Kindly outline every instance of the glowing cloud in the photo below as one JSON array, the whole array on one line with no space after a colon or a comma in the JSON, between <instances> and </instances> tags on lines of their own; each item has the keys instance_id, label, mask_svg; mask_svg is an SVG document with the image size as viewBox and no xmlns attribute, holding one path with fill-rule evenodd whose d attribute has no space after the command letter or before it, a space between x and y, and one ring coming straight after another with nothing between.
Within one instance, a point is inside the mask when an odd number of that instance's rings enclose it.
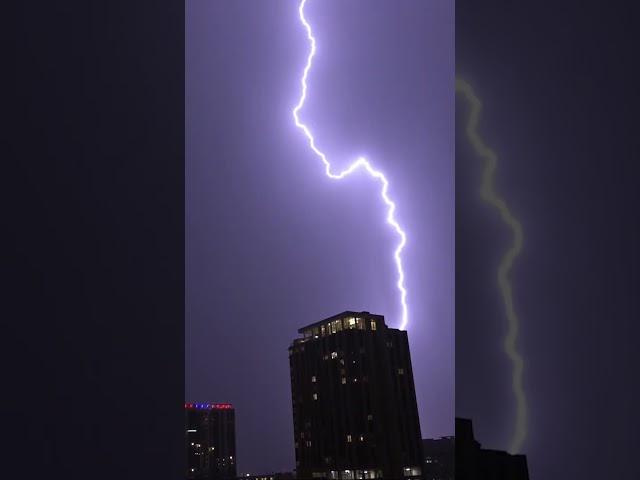
<instances>
[{"instance_id":1,"label":"glowing cloud","mask_svg":"<svg viewBox=\"0 0 640 480\"><path fill-rule=\"evenodd\" d=\"M497 165L497 154L484 144L477 131L482 104L468 83L460 79L456 79L456 91L462 94L471 107L466 132L471 144L476 152L484 161L484 166L482 178L481 195L484 201L495 208L506 225L511 230L513 237L513 243L507 250L500 261L497 273L497 281L502 297L508 322L508 331L504 341L504 349L512 364L512 388L516 401L516 420L514 432L509 449L510 453L519 453L527 434L527 402L523 387L523 374L524 364L522 356L517 351L516 344L519 328L519 320L514 308L512 289L509 275L515 259L521 252L523 241L523 232L521 224L511 213L504 200L496 192L494 188L494 176Z\"/></svg>"},{"instance_id":2,"label":"glowing cloud","mask_svg":"<svg viewBox=\"0 0 640 480\"><path fill-rule=\"evenodd\" d=\"M370 177L378 182L380 186L380 195L387 208L386 220L399 237L399 242L396 247L393 255L398 277L396 285L400 294L401 314L401 322L399 328L406 329L408 322L407 292L404 282L405 276L403 268L401 255L407 241L406 234L400 226L395 217L396 204L391 199L388 194L389 182L381 171L375 169L367 159L360 157L344 170L338 173L334 172L325 154L317 148L314 138L309 128L299 119L299 112L303 108L307 95L307 81L309 72L312 66L312 62L316 52L316 40L313 35L311 27L304 14L304 10L307 0L302 0L299 5L299 18L307 33L307 38L310 44L310 49L300 82L302 90L298 103L291 111L296 125L306 136L310 148L324 164L326 176L335 180L340 180L359 170L364 170Z\"/></svg>"}]
</instances>

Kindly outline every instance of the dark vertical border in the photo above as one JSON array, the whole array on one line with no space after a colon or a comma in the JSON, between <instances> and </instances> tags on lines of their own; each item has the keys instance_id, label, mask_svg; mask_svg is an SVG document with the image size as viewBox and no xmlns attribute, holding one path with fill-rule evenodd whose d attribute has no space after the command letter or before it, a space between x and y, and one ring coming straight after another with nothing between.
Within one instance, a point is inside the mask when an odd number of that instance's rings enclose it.
<instances>
[{"instance_id":1,"label":"dark vertical border","mask_svg":"<svg viewBox=\"0 0 640 480\"><path fill-rule=\"evenodd\" d=\"M2 459L1 478L175 479L182 477L184 361L184 2L174 0L161 2L22 1L5 8L3 19L12 29L4 29L3 112L8 125L4 132L2 168L3 271L6 283L2 311Z\"/></svg>"}]
</instances>

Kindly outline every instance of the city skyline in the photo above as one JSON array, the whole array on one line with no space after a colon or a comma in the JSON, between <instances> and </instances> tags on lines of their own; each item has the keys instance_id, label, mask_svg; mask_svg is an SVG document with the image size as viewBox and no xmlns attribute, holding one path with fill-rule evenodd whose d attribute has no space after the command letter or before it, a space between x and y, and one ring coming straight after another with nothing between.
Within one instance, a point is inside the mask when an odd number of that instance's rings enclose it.
<instances>
[{"instance_id":1,"label":"city skyline","mask_svg":"<svg viewBox=\"0 0 640 480\"><path fill-rule=\"evenodd\" d=\"M386 326L384 316L364 311L345 311L298 329L299 337L293 339L289 347L291 414L294 426L295 467L292 472L260 473L240 472L239 476L258 480L321 478L347 480L397 478L420 478L433 459L425 456L422 444L429 441L421 437L407 332ZM238 477L235 435L235 407L230 403L186 401L185 406L185 423L186 479L232 480Z\"/></svg>"}]
</instances>

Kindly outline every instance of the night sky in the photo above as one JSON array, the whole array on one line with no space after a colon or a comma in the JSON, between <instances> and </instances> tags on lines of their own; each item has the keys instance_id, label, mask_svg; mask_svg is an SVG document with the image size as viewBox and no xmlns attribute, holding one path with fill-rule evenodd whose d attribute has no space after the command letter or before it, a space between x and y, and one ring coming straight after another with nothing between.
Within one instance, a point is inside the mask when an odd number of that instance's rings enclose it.
<instances>
[{"instance_id":1,"label":"night sky","mask_svg":"<svg viewBox=\"0 0 640 480\"><path fill-rule=\"evenodd\" d=\"M400 309L392 253L397 239L385 222L377 185L361 174L338 182L325 178L320 160L311 153L302 134L295 127L290 113L300 94L299 80L309 47L297 14L297 1L186 1L186 400L231 402L236 406L239 472L263 472L293 469L294 460L288 356L287 348L300 327L347 309L384 314L389 325L398 326ZM309 97L300 117L312 128L319 146L339 168L363 154L385 173L391 184L389 193L398 205L397 218L409 236L404 255L410 319L408 328L423 438L453 434L454 387L454 2L444 1L309 1L306 11L319 45L309 82Z\"/></svg>"}]
</instances>

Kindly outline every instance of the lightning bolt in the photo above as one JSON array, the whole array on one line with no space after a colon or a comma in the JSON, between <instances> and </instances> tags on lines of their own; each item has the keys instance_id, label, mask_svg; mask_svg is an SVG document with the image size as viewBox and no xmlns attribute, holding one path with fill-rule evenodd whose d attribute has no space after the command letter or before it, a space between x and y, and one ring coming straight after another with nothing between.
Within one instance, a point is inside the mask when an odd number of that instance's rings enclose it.
<instances>
[{"instance_id":1,"label":"lightning bolt","mask_svg":"<svg viewBox=\"0 0 640 480\"><path fill-rule=\"evenodd\" d=\"M393 255L397 271L397 281L396 285L400 295L401 311L401 323L399 328L404 330L408 323L407 291L404 284L405 276L402 263L402 253L407 241L407 236L395 218L396 205L388 195L389 183L383 172L375 169L365 157L359 157L344 170L335 174L325 154L317 148L314 138L309 128L299 119L299 112L303 108L307 95L307 79L312 66L313 59L316 53L316 40L312 33L312 29L304 14L304 10L307 0L301 0L298 9L300 21L305 28L310 45L310 49L300 83L302 91L298 102L292 111L295 124L304 134L312 151L317 155L324 165L326 177L336 180L341 180L359 170L364 170L371 178L380 184L380 195L387 208L386 221L400 238Z\"/></svg>"},{"instance_id":2,"label":"lightning bolt","mask_svg":"<svg viewBox=\"0 0 640 480\"><path fill-rule=\"evenodd\" d=\"M521 252L523 241L523 232L521 224L513 215L504 201L496 192L494 186L494 176L497 165L497 154L484 144L477 131L482 104L470 85L462 79L456 79L456 91L462 94L471 107L466 132L471 144L475 151L484 161L484 168L482 177L481 196L484 201L495 208L504 222L511 231L513 236L513 242L503 256L499 264L497 275L497 280L505 308L505 312L508 320L508 331L504 341L504 349L512 364L512 389L516 402L516 422L509 450L512 453L519 453L527 434L527 403L523 385L523 374L524 364L522 356L518 353L516 345L519 329L519 320L514 308L511 282L509 276L515 259Z\"/></svg>"}]
</instances>

